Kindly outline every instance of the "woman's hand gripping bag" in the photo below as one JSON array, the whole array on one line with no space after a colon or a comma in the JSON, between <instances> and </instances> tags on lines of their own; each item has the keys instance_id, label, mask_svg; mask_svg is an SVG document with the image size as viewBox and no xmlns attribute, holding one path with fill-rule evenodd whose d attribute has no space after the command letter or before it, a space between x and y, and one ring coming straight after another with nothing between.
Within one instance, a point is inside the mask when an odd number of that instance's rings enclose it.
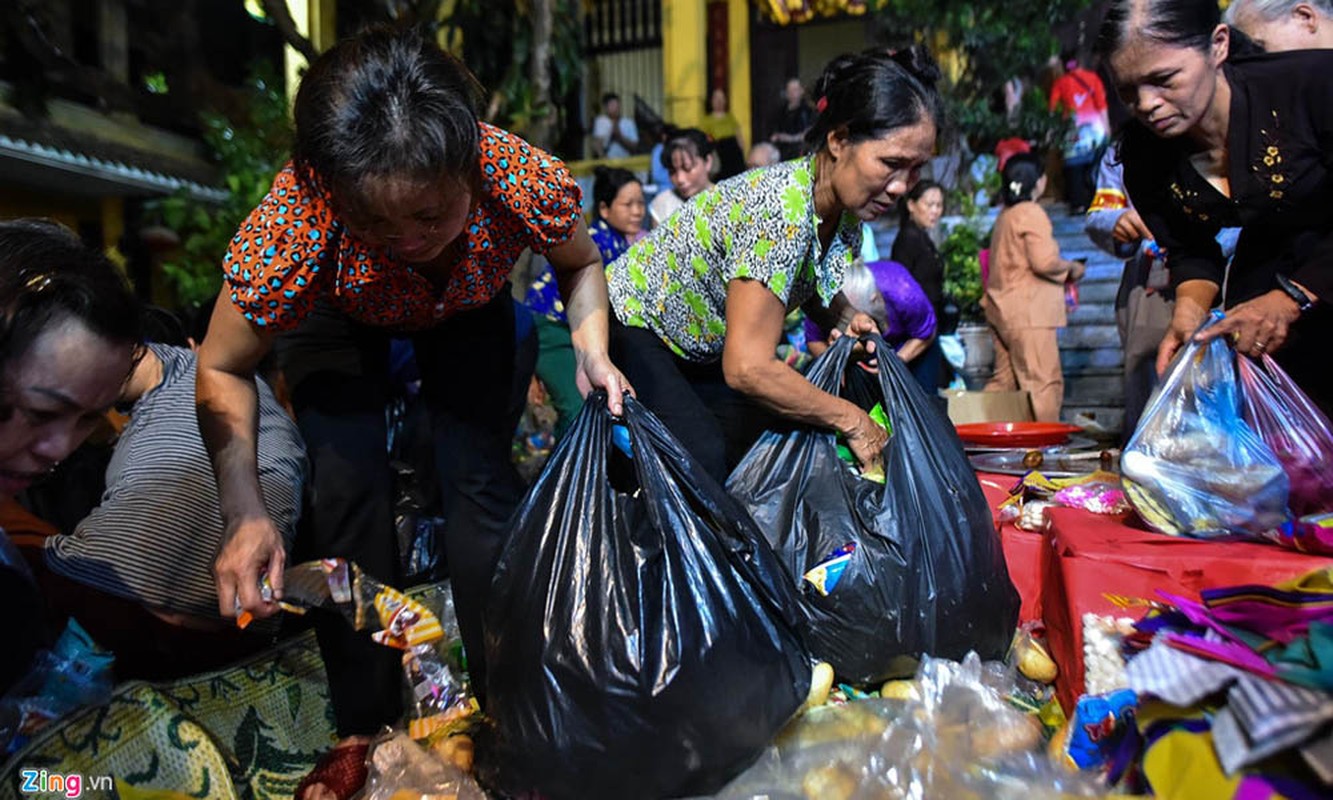
<instances>
[{"instance_id":1,"label":"woman's hand gripping bag","mask_svg":"<svg viewBox=\"0 0 1333 800\"><path fill-rule=\"evenodd\" d=\"M790 595L777 560L746 513L686 452L658 419L628 396L622 424L609 416L604 393L592 394L519 509L494 579L486 617L487 713L496 723L495 771L502 788L517 793L534 790L545 798L649 798L712 794L749 765L768 745L807 697L812 664L797 632Z\"/></svg>"},{"instance_id":2,"label":"woman's hand gripping bag","mask_svg":"<svg viewBox=\"0 0 1333 800\"><path fill-rule=\"evenodd\" d=\"M889 423L890 436L884 450L884 484L856 475L839 456L835 433L808 425L767 430L728 479L728 488L748 509L782 561L797 599L802 633L815 659L829 662L844 681L866 683L912 672L914 660L923 655L959 660L972 649L988 660L1003 657L1013 635L1020 601L1009 577L992 515L954 429L880 337L870 337L880 355L877 376L848 365L857 341L843 336L810 368L808 378L816 387L836 395L859 383L870 389L859 394L878 394Z\"/></svg>"},{"instance_id":3,"label":"woman's hand gripping bag","mask_svg":"<svg viewBox=\"0 0 1333 800\"><path fill-rule=\"evenodd\" d=\"M1128 497L1143 520L1160 533L1206 538L1259 537L1286 521L1289 479L1272 451L1242 417L1240 392L1236 374L1236 355L1222 336L1202 343L1190 341L1177 356L1150 401L1121 458L1122 480ZM1222 318L1215 311L1200 331Z\"/></svg>"},{"instance_id":4,"label":"woman's hand gripping bag","mask_svg":"<svg viewBox=\"0 0 1333 800\"><path fill-rule=\"evenodd\" d=\"M1265 354L1260 363L1245 357L1239 359L1238 367L1241 384L1244 419L1272 451L1288 476L1290 487L1288 506L1294 517L1333 512L1333 427L1320 410L1271 357Z\"/></svg>"}]
</instances>

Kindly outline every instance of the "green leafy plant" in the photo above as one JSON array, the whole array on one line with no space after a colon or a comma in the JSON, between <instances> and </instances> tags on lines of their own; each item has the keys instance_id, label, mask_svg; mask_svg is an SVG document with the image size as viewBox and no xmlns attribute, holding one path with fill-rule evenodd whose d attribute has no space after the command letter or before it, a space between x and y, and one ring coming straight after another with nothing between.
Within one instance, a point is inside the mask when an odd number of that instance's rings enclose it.
<instances>
[{"instance_id":1,"label":"green leafy plant","mask_svg":"<svg viewBox=\"0 0 1333 800\"><path fill-rule=\"evenodd\" d=\"M575 89L584 69L582 17L578 0L543 0L550 6L551 20L549 39L538 46L536 24L539 8L533 0L458 0L440 25L448 40L459 42L463 60L490 94L484 116L495 124L520 134L542 146L551 146L553 133L560 126L559 111L553 104ZM539 51L546 54L549 85L548 94L539 93L533 83L533 60Z\"/></svg>"},{"instance_id":2,"label":"green leafy plant","mask_svg":"<svg viewBox=\"0 0 1333 800\"><path fill-rule=\"evenodd\" d=\"M181 245L162 265L163 275L183 308L196 308L218 293L221 282L221 259L240 224L265 195L274 177L290 155L292 133L282 81L270 64L254 67L247 81L249 97L247 116L238 122L216 113L202 114L203 136L223 176L227 197L219 205L199 200L181 192L150 204L148 211L180 237Z\"/></svg>"},{"instance_id":3,"label":"green leafy plant","mask_svg":"<svg viewBox=\"0 0 1333 800\"><path fill-rule=\"evenodd\" d=\"M947 228L939 250L944 264L944 293L959 309L961 322L977 322L985 319L980 303L984 289L981 278L980 251L987 245L981 217L967 219Z\"/></svg>"}]
</instances>

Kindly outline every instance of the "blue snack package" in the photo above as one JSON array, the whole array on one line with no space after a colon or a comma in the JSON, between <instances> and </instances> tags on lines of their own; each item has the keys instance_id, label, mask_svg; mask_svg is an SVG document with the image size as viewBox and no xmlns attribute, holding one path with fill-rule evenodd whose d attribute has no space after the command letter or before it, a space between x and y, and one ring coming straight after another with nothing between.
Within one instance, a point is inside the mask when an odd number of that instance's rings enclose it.
<instances>
[{"instance_id":1,"label":"blue snack package","mask_svg":"<svg viewBox=\"0 0 1333 800\"><path fill-rule=\"evenodd\" d=\"M804 580L823 596L828 596L836 587L842 576L856 549L855 542L849 542L836 549L803 575Z\"/></svg>"},{"instance_id":2,"label":"blue snack package","mask_svg":"<svg viewBox=\"0 0 1333 800\"><path fill-rule=\"evenodd\" d=\"M1087 695L1078 700L1068 723L1068 740L1064 748L1064 755L1072 765L1082 770L1101 768L1111 763L1117 752L1119 744L1135 726L1134 717L1137 704L1137 695L1132 689L1122 689L1103 695Z\"/></svg>"}]
</instances>

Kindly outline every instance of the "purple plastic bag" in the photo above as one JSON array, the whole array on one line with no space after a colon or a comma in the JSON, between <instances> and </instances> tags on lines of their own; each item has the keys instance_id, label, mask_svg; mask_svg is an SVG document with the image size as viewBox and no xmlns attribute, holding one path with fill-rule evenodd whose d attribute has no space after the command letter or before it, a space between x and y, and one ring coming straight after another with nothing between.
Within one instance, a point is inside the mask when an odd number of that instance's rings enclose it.
<instances>
[{"instance_id":1,"label":"purple plastic bag","mask_svg":"<svg viewBox=\"0 0 1333 800\"><path fill-rule=\"evenodd\" d=\"M1328 467L1333 461L1333 425L1270 356L1264 354L1261 366L1246 356L1238 358L1243 417L1275 454L1290 480L1289 508L1294 516L1299 517L1333 510L1333 470Z\"/></svg>"}]
</instances>

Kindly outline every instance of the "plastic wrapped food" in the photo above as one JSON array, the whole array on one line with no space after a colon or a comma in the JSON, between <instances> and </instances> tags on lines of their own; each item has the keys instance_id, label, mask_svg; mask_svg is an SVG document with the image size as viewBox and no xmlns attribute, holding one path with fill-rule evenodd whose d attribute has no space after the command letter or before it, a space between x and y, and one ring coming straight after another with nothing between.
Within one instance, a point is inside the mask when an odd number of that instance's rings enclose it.
<instances>
[{"instance_id":1,"label":"plastic wrapped food","mask_svg":"<svg viewBox=\"0 0 1333 800\"><path fill-rule=\"evenodd\" d=\"M1103 796L1107 791L1099 776L1070 773L1048 758L1042 742L1042 728L1036 717L1017 710L1008 698L1020 689L1015 675L1001 663L982 663L973 653L961 663L927 658L922 664L907 700L873 699L811 710L793 722L764 757L716 796L720 800L922 800L941 797L953 800L1055 800L1059 798Z\"/></svg>"},{"instance_id":2,"label":"plastic wrapped food","mask_svg":"<svg viewBox=\"0 0 1333 800\"><path fill-rule=\"evenodd\" d=\"M357 796L365 800L485 800L487 796L469 775L399 732L384 734L373 743L368 760L368 774L363 793Z\"/></svg>"},{"instance_id":3,"label":"plastic wrapped food","mask_svg":"<svg viewBox=\"0 0 1333 800\"><path fill-rule=\"evenodd\" d=\"M1262 367L1247 357L1239 359L1239 375L1243 389L1244 419L1272 450L1288 476L1290 487L1288 504L1293 515L1300 517L1333 511L1333 425L1270 356L1263 355Z\"/></svg>"},{"instance_id":4,"label":"plastic wrapped food","mask_svg":"<svg viewBox=\"0 0 1333 800\"><path fill-rule=\"evenodd\" d=\"M1162 533L1210 538L1240 535L1258 537L1287 520L1288 477L1272 451L1242 418L1234 354L1222 337L1202 343L1191 341L1178 355L1144 413L1121 458L1125 490L1136 510L1150 526ZM1204 328L1221 318L1216 312Z\"/></svg>"}]
</instances>

